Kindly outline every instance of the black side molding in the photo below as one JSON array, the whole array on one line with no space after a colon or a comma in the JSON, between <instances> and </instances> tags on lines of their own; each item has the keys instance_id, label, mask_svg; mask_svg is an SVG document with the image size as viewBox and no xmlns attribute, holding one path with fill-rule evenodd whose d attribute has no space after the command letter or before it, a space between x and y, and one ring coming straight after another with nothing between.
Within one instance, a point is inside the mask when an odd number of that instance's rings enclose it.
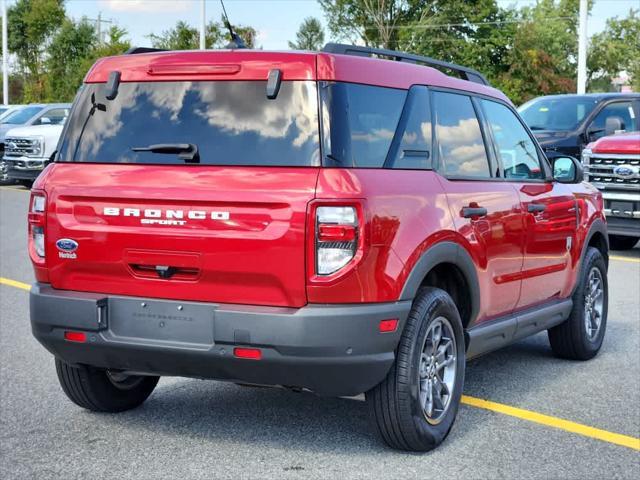
<instances>
[{"instance_id":1,"label":"black side molding","mask_svg":"<svg viewBox=\"0 0 640 480\"><path fill-rule=\"evenodd\" d=\"M467 331L468 344L466 358L471 359L501 348L509 344L558 325L567 319L573 306L572 299L566 299L541 306L500 319L476 326Z\"/></svg>"}]
</instances>

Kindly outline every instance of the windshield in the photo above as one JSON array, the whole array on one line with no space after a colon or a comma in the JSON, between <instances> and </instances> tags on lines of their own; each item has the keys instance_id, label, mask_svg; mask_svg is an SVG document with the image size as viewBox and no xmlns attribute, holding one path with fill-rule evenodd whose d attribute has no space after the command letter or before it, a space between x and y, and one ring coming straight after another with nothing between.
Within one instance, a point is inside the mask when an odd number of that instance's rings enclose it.
<instances>
[{"instance_id":1,"label":"windshield","mask_svg":"<svg viewBox=\"0 0 640 480\"><path fill-rule=\"evenodd\" d=\"M16 111L7 115L7 117L2 119L2 123L5 124L21 125L24 124L45 107L39 106L29 106Z\"/></svg>"},{"instance_id":2,"label":"windshield","mask_svg":"<svg viewBox=\"0 0 640 480\"><path fill-rule=\"evenodd\" d=\"M311 166L320 164L317 96L316 82L300 81L283 81L276 99L267 99L266 81L218 81L186 82L159 82L121 83L116 98L112 100L105 99L104 84L89 84L84 87L68 123L68 129L61 146L58 161L106 163L184 164L186 155L193 161L192 149L197 149L197 164L215 165Z\"/></svg>"},{"instance_id":3,"label":"windshield","mask_svg":"<svg viewBox=\"0 0 640 480\"><path fill-rule=\"evenodd\" d=\"M542 97L528 102L521 106L518 110L524 120L533 131L540 130L565 131L575 130L595 107L597 103L595 99L584 97Z\"/></svg>"}]
</instances>

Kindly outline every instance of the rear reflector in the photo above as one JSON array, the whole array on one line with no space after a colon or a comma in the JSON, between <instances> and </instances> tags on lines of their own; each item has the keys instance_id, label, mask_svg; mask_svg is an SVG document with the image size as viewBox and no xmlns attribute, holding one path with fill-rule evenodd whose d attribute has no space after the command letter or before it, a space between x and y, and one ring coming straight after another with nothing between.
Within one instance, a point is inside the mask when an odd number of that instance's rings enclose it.
<instances>
[{"instance_id":1,"label":"rear reflector","mask_svg":"<svg viewBox=\"0 0 640 480\"><path fill-rule=\"evenodd\" d=\"M393 332L396 330L398 323L398 319L388 319L384 320L381 320L379 326L379 331L382 333L386 333Z\"/></svg>"},{"instance_id":2,"label":"rear reflector","mask_svg":"<svg viewBox=\"0 0 640 480\"><path fill-rule=\"evenodd\" d=\"M238 358L251 359L256 360L260 360L262 356L261 350L253 348L234 348L234 356Z\"/></svg>"},{"instance_id":3,"label":"rear reflector","mask_svg":"<svg viewBox=\"0 0 640 480\"><path fill-rule=\"evenodd\" d=\"M69 341L82 343L86 342L86 335L84 332L70 331L65 331L64 334L64 338Z\"/></svg>"}]
</instances>

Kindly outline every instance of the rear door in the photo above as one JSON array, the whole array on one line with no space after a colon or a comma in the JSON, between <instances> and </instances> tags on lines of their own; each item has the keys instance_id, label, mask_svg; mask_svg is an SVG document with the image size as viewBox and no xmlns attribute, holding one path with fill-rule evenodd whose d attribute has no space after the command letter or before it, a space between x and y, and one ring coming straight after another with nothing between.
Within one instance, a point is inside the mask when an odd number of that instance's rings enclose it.
<instances>
[{"instance_id":1,"label":"rear door","mask_svg":"<svg viewBox=\"0 0 640 480\"><path fill-rule=\"evenodd\" d=\"M300 81L283 82L276 99L267 99L264 81L193 82L122 82L115 100L106 99L103 85L86 85L70 118L57 163L50 169L46 182L49 209L47 213L47 263L50 268L50 281L55 288L116 294L214 302L298 307L306 304L305 233L307 203L314 198L319 158L316 82ZM58 240L71 239L79 245L72 254L57 247Z\"/></svg>"},{"instance_id":2,"label":"rear door","mask_svg":"<svg viewBox=\"0 0 640 480\"><path fill-rule=\"evenodd\" d=\"M576 245L577 221L576 199L569 187L551 180L535 143L514 112L507 105L484 99L480 102L501 163L505 180L516 188L524 215L525 227L524 260L522 270L522 287L517 309L524 308L558 297L565 297L569 294L572 270L571 257Z\"/></svg>"},{"instance_id":3,"label":"rear door","mask_svg":"<svg viewBox=\"0 0 640 480\"><path fill-rule=\"evenodd\" d=\"M520 274L522 265L523 219L518 193L511 184L500 180L497 165L491 151L487 149L474 103L469 96L434 90L432 103L435 114L437 164L456 229L476 263L479 280L481 304L478 322L510 313L517 305L520 289Z\"/></svg>"}]
</instances>

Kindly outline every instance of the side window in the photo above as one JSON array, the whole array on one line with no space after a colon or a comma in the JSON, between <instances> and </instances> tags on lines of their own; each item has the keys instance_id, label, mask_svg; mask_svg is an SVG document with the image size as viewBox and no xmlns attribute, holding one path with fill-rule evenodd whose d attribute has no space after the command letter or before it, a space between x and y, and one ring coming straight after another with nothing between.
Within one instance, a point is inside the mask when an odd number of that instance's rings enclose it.
<instances>
[{"instance_id":1,"label":"side window","mask_svg":"<svg viewBox=\"0 0 640 480\"><path fill-rule=\"evenodd\" d=\"M69 109L53 109L45 112L35 123L37 125L47 125L45 124L59 125L64 123L69 113Z\"/></svg>"},{"instance_id":2,"label":"side window","mask_svg":"<svg viewBox=\"0 0 640 480\"><path fill-rule=\"evenodd\" d=\"M545 179L545 174L541 166L540 159L533 141L515 114L507 107L496 102L485 100L481 100L487 121L493 134L501 161L503 165L505 177L515 179Z\"/></svg>"},{"instance_id":3,"label":"side window","mask_svg":"<svg viewBox=\"0 0 640 480\"><path fill-rule=\"evenodd\" d=\"M470 96L440 92L434 92L433 99L433 107L436 114L436 134L440 164L445 175L485 178L491 177L489 163L481 130Z\"/></svg>"},{"instance_id":4,"label":"side window","mask_svg":"<svg viewBox=\"0 0 640 480\"><path fill-rule=\"evenodd\" d=\"M591 141L607 135L638 130L638 122L633 107L632 102L618 102L612 103L604 107L596 116L589 127L588 131Z\"/></svg>"},{"instance_id":5,"label":"side window","mask_svg":"<svg viewBox=\"0 0 640 480\"><path fill-rule=\"evenodd\" d=\"M353 168L382 168L395 133L408 91L381 87L336 82L324 85L321 91L322 107L324 164L330 166Z\"/></svg>"},{"instance_id":6,"label":"side window","mask_svg":"<svg viewBox=\"0 0 640 480\"><path fill-rule=\"evenodd\" d=\"M393 146L390 152L394 157L391 162L392 169L431 169L431 150L432 136L431 113L429 102L429 90L422 86L415 86L410 89L402 116L396 134L394 142L399 142L398 147Z\"/></svg>"}]
</instances>

